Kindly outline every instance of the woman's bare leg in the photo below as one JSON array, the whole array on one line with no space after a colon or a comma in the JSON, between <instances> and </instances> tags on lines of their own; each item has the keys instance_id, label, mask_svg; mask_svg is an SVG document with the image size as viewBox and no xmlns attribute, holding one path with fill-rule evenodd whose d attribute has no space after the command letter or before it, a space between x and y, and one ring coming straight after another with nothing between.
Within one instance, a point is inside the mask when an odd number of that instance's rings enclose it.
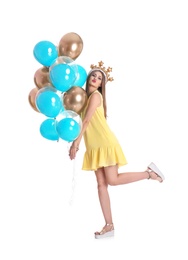
<instances>
[{"instance_id":1,"label":"woman's bare leg","mask_svg":"<svg viewBox=\"0 0 188 260\"><path fill-rule=\"evenodd\" d=\"M105 175L104 170L104 168L100 168L95 172L98 186L98 194L101 207L102 211L105 221L106 224L111 224L113 223L111 209L110 199L108 191L108 186ZM103 227L107 230L106 231L112 227L108 226ZM96 233L98 233L97 231Z\"/></svg>"},{"instance_id":2,"label":"woman's bare leg","mask_svg":"<svg viewBox=\"0 0 188 260\"><path fill-rule=\"evenodd\" d=\"M149 174L148 170L140 172L132 172L118 173L118 166L116 165L114 166L109 166L104 168L104 170L107 182L110 185L117 185L126 184L150 178L156 180L161 181L161 178L157 176L157 174L151 171Z\"/></svg>"},{"instance_id":3,"label":"woman's bare leg","mask_svg":"<svg viewBox=\"0 0 188 260\"><path fill-rule=\"evenodd\" d=\"M105 221L106 224L103 228L101 232L95 232L96 235L100 235L103 233L110 231L114 229L113 224L110 201L110 199L108 191L108 184L111 185L117 185L126 184L142 180L151 178L152 179L160 181L161 179L156 173L152 171L148 172L149 168L145 171L141 172L134 172L118 173L118 167L116 166L107 166L109 167L100 168L95 172L97 180L98 186L98 194L101 207ZM113 225L107 225L108 224L112 224Z\"/></svg>"}]
</instances>

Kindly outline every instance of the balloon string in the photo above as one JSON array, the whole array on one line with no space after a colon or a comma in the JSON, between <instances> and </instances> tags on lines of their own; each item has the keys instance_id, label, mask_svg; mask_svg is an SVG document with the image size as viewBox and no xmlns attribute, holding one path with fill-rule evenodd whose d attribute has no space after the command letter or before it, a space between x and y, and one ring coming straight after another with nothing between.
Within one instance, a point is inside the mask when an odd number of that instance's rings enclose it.
<instances>
[{"instance_id":1,"label":"balloon string","mask_svg":"<svg viewBox=\"0 0 188 260\"><path fill-rule=\"evenodd\" d=\"M74 197L76 185L76 159L75 159L73 160L72 161L72 167L73 165L72 170L72 177L71 190L71 194L69 202L70 205L74 204L73 203ZM67 147L68 151L69 152L71 144L72 143L68 143Z\"/></svg>"},{"instance_id":2,"label":"balloon string","mask_svg":"<svg viewBox=\"0 0 188 260\"><path fill-rule=\"evenodd\" d=\"M76 185L76 162L74 158L73 163L72 178L72 186L71 195L69 203L71 206L73 203L74 197Z\"/></svg>"}]
</instances>

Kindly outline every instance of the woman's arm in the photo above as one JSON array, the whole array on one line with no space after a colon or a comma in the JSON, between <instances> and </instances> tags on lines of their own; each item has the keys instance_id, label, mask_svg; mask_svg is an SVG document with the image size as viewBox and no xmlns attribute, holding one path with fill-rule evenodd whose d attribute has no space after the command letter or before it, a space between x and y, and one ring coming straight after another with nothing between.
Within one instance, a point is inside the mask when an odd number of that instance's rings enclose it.
<instances>
[{"instance_id":1,"label":"woman's arm","mask_svg":"<svg viewBox=\"0 0 188 260\"><path fill-rule=\"evenodd\" d=\"M81 141L83 135L86 130L89 123L94 113L97 108L97 107L101 105L101 99L100 94L96 92L96 93L93 94L90 99L89 102L85 115L85 116L82 121L82 127L79 135L73 142L71 146L69 151L69 155L71 160L74 159L79 148L79 145Z\"/></svg>"}]
</instances>

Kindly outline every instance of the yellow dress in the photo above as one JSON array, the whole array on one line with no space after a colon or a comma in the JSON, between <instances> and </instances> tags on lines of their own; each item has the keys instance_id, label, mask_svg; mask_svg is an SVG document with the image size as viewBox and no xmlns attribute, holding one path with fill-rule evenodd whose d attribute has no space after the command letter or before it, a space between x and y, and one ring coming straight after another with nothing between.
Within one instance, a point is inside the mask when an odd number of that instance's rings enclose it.
<instances>
[{"instance_id":1,"label":"yellow dress","mask_svg":"<svg viewBox=\"0 0 188 260\"><path fill-rule=\"evenodd\" d=\"M101 99L101 105L97 108L92 117L88 125L84 134L84 140L86 149L83 161L82 170L96 171L98 168L115 165L121 166L127 164L127 161L124 155L121 147L116 137L109 127L104 114L103 103ZM102 100L102 96L99 91L95 90L88 98L88 103L93 93L99 92ZM84 115L87 107L87 106L86 107L82 114L82 119Z\"/></svg>"}]
</instances>

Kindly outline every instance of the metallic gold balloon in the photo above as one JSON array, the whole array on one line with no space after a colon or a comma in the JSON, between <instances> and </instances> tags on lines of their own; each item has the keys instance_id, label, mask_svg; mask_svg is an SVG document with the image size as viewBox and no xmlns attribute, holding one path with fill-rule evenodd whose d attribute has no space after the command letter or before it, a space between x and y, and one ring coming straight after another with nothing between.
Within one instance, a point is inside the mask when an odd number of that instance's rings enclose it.
<instances>
[{"instance_id":1,"label":"metallic gold balloon","mask_svg":"<svg viewBox=\"0 0 188 260\"><path fill-rule=\"evenodd\" d=\"M64 93L63 98L63 104L65 109L67 110L71 110L79 114L82 112L85 107L87 103L88 98L86 92L83 88L75 86L72 86L68 91Z\"/></svg>"},{"instance_id":2,"label":"metallic gold balloon","mask_svg":"<svg viewBox=\"0 0 188 260\"><path fill-rule=\"evenodd\" d=\"M74 60L81 54L83 47L83 42L80 36L77 34L73 32L72 32L64 35L61 39L59 43L58 50L59 48L59 56L67 56L73 59Z\"/></svg>"},{"instance_id":3,"label":"metallic gold balloon","mask_svg":"<svg viewBox=\"0 0 188 260\"><path fill-rule=\"evenodd\" d=\"M41 67L43 68L40 68L35 72L34 77L34 82L36 86L40 89L46 86L49 86L53 84L50 83L49 74L49 68L45 67Z\"/></svg>"},{"instance_id":4,"label":"metallic gold balloon","mask_svg":"<svg viewBox=\"0 0 188 260\"><path fill-rule=\"evenodd\" d=\"M39 112L39 111L36 106L35 99L38 92L39 91L38 88L33 88L30 92L28 96L28 99L29 103L33 109L37 112Z\"/></svg>"}]
</instances>

